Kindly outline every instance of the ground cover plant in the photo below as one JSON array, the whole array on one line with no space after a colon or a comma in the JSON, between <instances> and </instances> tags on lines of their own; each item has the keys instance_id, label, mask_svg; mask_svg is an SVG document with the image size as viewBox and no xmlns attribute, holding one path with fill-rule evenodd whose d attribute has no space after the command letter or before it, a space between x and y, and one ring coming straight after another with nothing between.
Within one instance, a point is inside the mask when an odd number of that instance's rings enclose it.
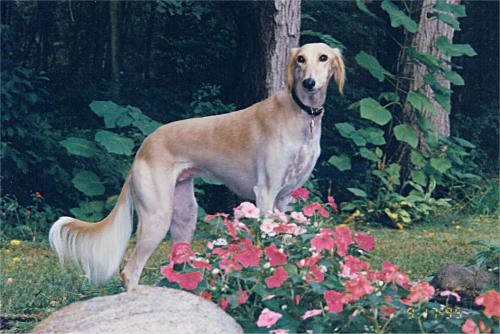
<instances>
[{"instance_id":1,"label":"ground cover plant","mask_svg":"<svg viewBox=\"0 0 500 334\"><path fill-rule=\"evenodd\" d=\"M376 333L397 332L457 332L461 330L465 333L498 331L500 293L493 289L489 290L475 299L475 304L486 306L482 312L471 308L453 307L452 299L460 302L461 296L453 291L437 291L425 280L413 281L397 266L388 261L383 261L381 269L374 269L367 260L371 251L375 249L375 238L360 232L355 233L337 217L338 209L333 197L329 196L327 205L316 202L303 204L309 192L302 188L293 193L299 204L289 215L277 210L262 220L259 211L252 203L246 202L234 209L234 218L223 212L207 216L205 220L212 232L204 249L195 253L188 243L177 243L173 245L166 265L162 267L166 286L188 290L216 303L239 321L245 331L281 333L314 331L319 333L326 332L372 332ZM440 304L432 300L438 294L446 298L445 304Z\"/></svg>"}]
</instances>

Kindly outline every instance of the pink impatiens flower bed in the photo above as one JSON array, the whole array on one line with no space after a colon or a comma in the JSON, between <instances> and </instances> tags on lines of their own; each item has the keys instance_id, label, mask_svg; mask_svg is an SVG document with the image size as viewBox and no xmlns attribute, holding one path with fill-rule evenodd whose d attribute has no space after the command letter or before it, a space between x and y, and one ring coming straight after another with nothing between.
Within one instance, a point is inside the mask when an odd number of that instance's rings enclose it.
<instances>
[{"instance_id":1,"label":"pink impatiens flower bed","mask_svg":"<svg viewBox=\"0 0 500 334\"><path fill-rule=\"evenodd\" d=\"M437 331L473 333L487 333L497 326L500 309L500 294L494 289L476 298L476 304L484 306L483 312L468 310L453 313L456 317L444 317L438 312L449 306L438 304L432 300L437 291L427 282L414 282L395 265L385 261L380 269L372 268L367 260L370 251L376 247L374 238L364 233L352 231L349 227L335 223L341 221L337 214L338 210L334 198L329 196L327 203L306 203L310 193L305 189L298 189L291 194L295 199L295 211L286 214L277 210L262 217L261 212L252 204L246 201L234 209L234 219L224 212L207 216L205 229L211 232L204 251L196 252L186 243L177 243L173 245L167 265L162 268L162 274L166 277L165 285L189 290L216 303L230 314L249 332L260 332L264 329L274 333L301 332L311 331L318 332L428 332ZM456 292L448 291L440 295L457 298Z\"/></svg>"}]
</instances>

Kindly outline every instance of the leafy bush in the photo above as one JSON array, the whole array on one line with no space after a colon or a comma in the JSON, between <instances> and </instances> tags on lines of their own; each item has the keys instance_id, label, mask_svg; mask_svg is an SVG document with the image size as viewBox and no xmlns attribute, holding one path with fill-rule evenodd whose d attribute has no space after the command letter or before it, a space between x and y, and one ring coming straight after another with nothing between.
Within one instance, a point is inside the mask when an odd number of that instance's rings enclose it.
<instances>
[{"instance_id":1,"label":"leafy bush","mask_svg":"<svg viewBox=\"0 0 500 334\"><path fill-rule=\"evenodd\" d=\"M31 195L32 204L25 206L21 205L14 196L6 196L0 197L0 218L2 222L2 227L0 241L3 245L8 240L12 238L16 238L33 241L37 241L45 239L44 235L47 233L51 224L60 214L59 210L55 210L45 202L43 196L39 191Z\"/></svg>"},{"instance_id":2,"label":"leafy bush","mask_svg":"<svg viewBox=\"0 0 500 334\"><path fill-rule=\"evenodd\" d=\"M454 292L446 291L440 294L448 297L446 305L441 305L431 300L436 290L426 282L412 282L397 266L385 261L381 270L373 269L366 260L376 244L372 236L354 232L344 225L337 225L336 203L330 196L328 204L304 203L308 193L304 188L293 193L297 201L294 211L289 215L276 211L264 219L259 219L260 211L247 201L234 209L234 219L224 212L207 216L205 220L212 230L212 235L203 251L195 253L186 242L174 244L167 263L161 270L165 278L161 285L188 290L217 303L238 321L246 331L282 333L291 332L373 332L377 333L400 332L457 332L461 329L468 334L475 325L481 327L481 333L498 327L498 292L492 290L476 299L476 303L485 307L484 314L470 309L453 308L447 304L450 298L459 298Z\"/></svg>"}]
</instances>

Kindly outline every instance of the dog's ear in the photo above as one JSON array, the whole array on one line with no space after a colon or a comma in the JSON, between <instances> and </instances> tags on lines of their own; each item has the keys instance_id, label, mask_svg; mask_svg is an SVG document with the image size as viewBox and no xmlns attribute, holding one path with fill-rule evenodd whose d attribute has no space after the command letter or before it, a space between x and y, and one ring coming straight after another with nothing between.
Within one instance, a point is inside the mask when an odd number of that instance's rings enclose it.
<instances>
[{"instance_id":1,"label":"dog's ear","mask_svg":"<svg viewBox=\"0 0 500 334\"><path fill-rule=\"evenodd\" d=\"M293 72L296 64L296 56L300 49L301 48L292 48L291 51L289 58L287 69L287 84L289 91L291 91L293 86L294 76Z\"/></svg>"},{"instance_id":2,"label":"dog's ear","mask_svg":"<svg viewBox=\"0 0 500 334\"><path fill-rule=\"evenodd\" d=\"M343 89L345 80L345 68L342 55L339 49L335 48L331 48L332 57L332 61L331 64L334 78L338 86L339 92L342 96L343 93Z\"/></svg>"}]
</instances>

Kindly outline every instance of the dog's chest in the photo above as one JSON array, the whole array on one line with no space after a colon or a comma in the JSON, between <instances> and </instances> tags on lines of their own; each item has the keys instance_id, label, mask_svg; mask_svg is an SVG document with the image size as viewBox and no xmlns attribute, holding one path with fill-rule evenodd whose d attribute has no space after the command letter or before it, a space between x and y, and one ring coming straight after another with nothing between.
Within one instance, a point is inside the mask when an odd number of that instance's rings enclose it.
<instances>
[{"instance_id":1,"label":"dog's chest","mask_svg":"<svg viewBox=\"0 0 500 334\"><path fill-rule=\"evenodd\" d=\"M289 164L283 179L281 194L288 194L305 183L309 177L313 169L320 154L320 143L321 129L320 124L315 124L312 120L308 126L304 131L304 139L293 147L291 151L291 159L289 160Z\"/></svg>"}]
</instances>

